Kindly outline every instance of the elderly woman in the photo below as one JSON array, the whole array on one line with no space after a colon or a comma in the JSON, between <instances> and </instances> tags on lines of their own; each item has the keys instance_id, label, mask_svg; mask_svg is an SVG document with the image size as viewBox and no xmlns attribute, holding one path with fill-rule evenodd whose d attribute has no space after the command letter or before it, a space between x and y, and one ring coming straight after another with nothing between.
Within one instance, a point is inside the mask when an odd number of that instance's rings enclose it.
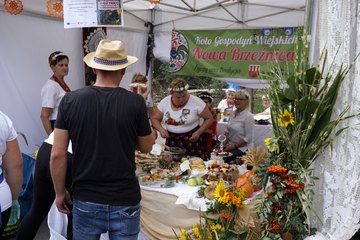
<instances>
[{"instance_id":1,"label":"elderly woman","mask_svg":"<svg viewBox=\"0 0 360 240\"><path fill-rule=\"evenodd\" d=\"M269 115L271 114L270 109L270 102L267 96L263 95L262 98L262 106L263 106L265 110L262 112L257 114L262 115Z\"/></svg>"},{"instance_id":2,"label":"elderly woman","mask_svg":"<svg viewBox=\"0 0 360 240\"><path fill-rule=\"evenodd\" d=\"M151 117L151 121L154 128L159 131L161 137L166 138L166 144L170 147L178 147L186 149L186 155L202 157L202 159L206 160L206 153L201 136L204 131L209 128L213 121L213 118L209 110L204 101L197 97L189 94L188 91L189 86L185 80L178 78L173 80L170 86L170 95L161 100L157 107L159 109L153 113ZM200 119L203 118L204 120L202 125L200 125ZM162 120L164 123L164 127L161 123Z\"/></svg>"},{"instance_id":3,"label":"elderly woman","mask_svg":"<svg viewBox=\"0 0 360 240\"><path fill-rule=\"evenodd\" d=\"M19 208L19 203L18 205L17 199L21 190L23 180L22 169L22 160L20 151L17 139L17 134L10 119L4 114L0 110L0 223L0 239L2 239L1 236L9 220L13 205L14 209Z\"/></svg>"},{"instance_id":4,"label":"elderly woman","mask_svg":"<svg viewBox=\"0 0 360 240\"><path fill-rule=\"evenodd\" d=\"M224 162L231 162L235 160L237 156L241 156L245 154L246 150L251 147L253 135L253 130L254 120L253 115L249 112L248 108L249 104L249 96L243 89L235 93L235 106L236 110L231 113L230 116L227 128L227 132L225 134L227 140L227 143L224 148L224 151L232 153L232 156L224 157Z\"/></svg>"},{"instance_id":5,"label":"elderly woman","mask_svg":"<svg viewBox=\"0 0 360 240\"><path fill-rule=\"evenodd\" d=\"M219 103L217 108L219 109L221 113L224 113L224 111L228 111L229 112L233 110L234 110L234 97L236 90L232 88L228 88L230 89L226 89L226 99L221 100Z\"/></svg>"}]
</instances>

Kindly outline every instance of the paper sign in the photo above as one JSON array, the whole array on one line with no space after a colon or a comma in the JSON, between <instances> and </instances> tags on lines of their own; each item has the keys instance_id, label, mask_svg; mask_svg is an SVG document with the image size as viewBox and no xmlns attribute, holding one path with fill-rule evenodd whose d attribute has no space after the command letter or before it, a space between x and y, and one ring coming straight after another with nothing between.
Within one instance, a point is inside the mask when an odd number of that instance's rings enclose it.
<instances>
[{"instance_id":1,"label":"paper sign","mask_svg":"<svg viewBox=\"0 0 360 240\"><path fill-rule=\"evenodd\" d=\"M115 27L124 25L123 10L123 4L122 0L63 0L64 14L64 28L90 27L94 27L109 26Z\"/></svg>"}]
</instances>

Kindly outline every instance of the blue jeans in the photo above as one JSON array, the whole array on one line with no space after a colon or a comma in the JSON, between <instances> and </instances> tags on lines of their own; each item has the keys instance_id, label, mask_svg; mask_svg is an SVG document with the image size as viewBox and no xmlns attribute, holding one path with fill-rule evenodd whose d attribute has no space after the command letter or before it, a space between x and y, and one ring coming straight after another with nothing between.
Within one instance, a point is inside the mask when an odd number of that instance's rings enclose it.
<instances>
[{"instance_id":1,"label":"blue jeans","mask_svg":"<svg viewBox=\"0 0 360 240\"><path fill-rule=\"evenodd\" d=\"M140 231L140 202L134 206L116 206L105 204L101 204L76 200L74 200L73 211L73 240L98 240L101 234L108 232L110 240L136 240Z\"/></svg>"}]
</instances>

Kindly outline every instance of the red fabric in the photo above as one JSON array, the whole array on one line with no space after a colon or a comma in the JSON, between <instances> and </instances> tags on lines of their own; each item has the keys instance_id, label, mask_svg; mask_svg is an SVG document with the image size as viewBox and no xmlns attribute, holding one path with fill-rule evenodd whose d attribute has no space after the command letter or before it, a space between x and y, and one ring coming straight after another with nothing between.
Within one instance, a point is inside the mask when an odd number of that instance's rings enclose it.
<instances>
[{"instance_id":1,"label":"red fabric","mask_svg":"<svg viewBox=\"0 0 360 240\"><path fill-rule=\"evenodd\" d=\"M58 79L54 74L52 77L54 81L58 83L65 92L69 92L71 91L70 89L65 82L60 82L60 80L58 80Z\"/></svg>"}]
</instances>

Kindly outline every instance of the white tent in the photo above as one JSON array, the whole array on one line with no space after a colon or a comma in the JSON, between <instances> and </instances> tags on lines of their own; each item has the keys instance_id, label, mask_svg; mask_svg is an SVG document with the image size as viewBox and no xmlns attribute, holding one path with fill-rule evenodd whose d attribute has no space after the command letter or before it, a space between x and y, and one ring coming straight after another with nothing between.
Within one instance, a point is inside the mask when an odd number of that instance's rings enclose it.
<instances>
[{"instance_id":1,"label":"white tent","mask_svg":"<svg viewBox=\"0 0 360 240\"><path fill-rule=\"evenodd\" d=\"M341 42L340 56L335 64L348 63L359 50L360 28L360 0L314 0L315 4L308 0L289 0L161 0L161 4L153 5L145 0L124 0L125 28L108 28L108 38L124 40L129 54L140 57L140 62L129 68L122 85L126 88L133 73L145 71L146 42L148 29L143 23L150 22L154 25L155 43L155 56L167 59L170 46L169 33L172 29L226 29L293 26L302 25L305 18L305 7L319 6L319 16L312 29L318 24L320 38L318 44L322 47L326 45L330 51L329 58L333 58L336 52L336 48ZM46 58L53 50L62 50L70 56L70 74L66 79L72 89L76 89L84 85L82 38L81 29L64 29L62 21L51 18L46 11L46 0L23 0L24 13L14 16L2 11L3 0L0 4L0 110L11 116L17 130L25 133L31 145L27 148L20 139L22 151L32 154L46 137L40 121L40 88L51 74ZM349 239L359 227L358 221L360 214L358 208L360 192L358 183L359 169L358 153L360 130L353 128L335 142L333 151L330 151L316 162L315 168L321 179L315 204L319 214L324 221L324 225L318 223L319 232L317 236L308 239ZM339 97L336 112L349 102L353 103L350 114L359 113L360 99L359 82L360 78L359 63L357 63ZM359 119L354 119L355 125ZM307 15L312 11L306 11Z\"/></svg>"},{"instance_id":2,"label":"white tent","mask_svg":"<svg viewBox=\"0 0 360 240\"><path fill-rule=\"evenodd\" d=\"M84 86L84 77L82 39L82 29L64 29L62 20L55 19L49 16L46 10L46 0L33 0L31 1L23 1L24 10L21 14L14 16L2 10L3 2L0 3L0 76L1 81L0 94L0 109L9 115L13 119L16 129L26 134L30 144L28 147L20 141L22 151L30 154L34 152L46 137L40 119L40 90L45 81L51 76L51 71L47 64L47 58L50 53L56 50L62 50L70 56L70 74L65 78L72 90ZM127 73L121 85L126 89L134 72L145 72L145 64L147 35L149 30L145 23L149 22L154 25L155 44L154 55L158 58L165 60L169 59L170 45L170 33L172 29L228 29L293 26L303 25L306 0L243 0L239 1L225 0L163 0L158 4L151 4L145 0L124 0L125 26L120 28L107 28L107 36L111 39L121 39L125 43L129 55L139 56L139 62L127 69ZM252 80L242 83L251 87Z\"/></svg>"}]
</instances>

